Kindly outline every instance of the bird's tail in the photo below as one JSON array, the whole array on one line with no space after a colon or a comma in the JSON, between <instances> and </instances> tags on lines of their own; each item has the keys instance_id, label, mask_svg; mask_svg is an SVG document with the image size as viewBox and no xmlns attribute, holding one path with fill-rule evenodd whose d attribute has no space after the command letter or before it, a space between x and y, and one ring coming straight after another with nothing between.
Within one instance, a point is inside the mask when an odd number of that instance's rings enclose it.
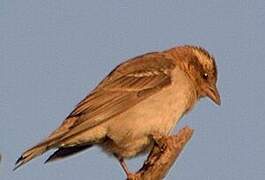
<instances>
[{"instance_id":1,"label":"bird's tail","mask_svg":"<svg viewBox=\"0 0 265 180\"><path fill-rule=\"evenodd\" d=\"M16 162L16 165L14 169L12 170L15 170L24 164L28 162L34 158L38 156L55 147L57 146L60 141L60 138L65 134L66 134L70 127L76 119L74 116L73 118L69 118L58 128L45 139L40 143L24 152L21 156Z\"/></svg>"},{"instance_id":2,"label":"bird's tail","mask_svg":"<svg viewBox=\"0 0 265 180\"><path fill-rule=\"evenodd\" d=\"M24 152L16 162L16 165L14 169L13 170L19 169L18 168L31 160L36 157L44 153L52 148L54 146L49 146L49 142L45 143L41 143L35 146ZM71 147L62 147L60 148L51 155L45 162L45 163L61 159L78 153L86 149L91 147L94 144L85 144L87 145L83 145Z\"/></svg>"},{"instance_id":3,"label":"bird's tail","mask_svg":"<svg viewBox=\"0 0 265 180\"><path fill-rule=\"evenodd\" d=\"M12 170L15 170L24 164L28 162L34 158L42 154L48 150L50 149L47 144L43 143L38 145L37 145L31 148L24 152L16 162L16 165L14 169Z\"/></svg>"},{"instance_id":4,"label":"bird's tail","mask_svg":"<svg viewBox=\"0 0 265 180\"><path fill-rule=\"evenodd\" d=\"M14 169L12 170L16 170L18 168L31 160L36 157L55 147L59 143L60 139L65 132L56 132L56 131L53 133L41 142L38 144L27 150L23 153L22 154L17 160L15 164L16 165Z\"/></svg>"},{"instance_id":5,"label":"bird's tail","mask_svg":"<svg viewBox=\"0 0 265 180\"><path fill-rule=\"evenodd\" d=\"M45 163L54 161L62 159L73 155L81 152L93 146L93 144L87 144L85 145L79 145L71 147L62 147L58 149L50 156L49 157L45 162Z\"/></svg>"}]
</instances>

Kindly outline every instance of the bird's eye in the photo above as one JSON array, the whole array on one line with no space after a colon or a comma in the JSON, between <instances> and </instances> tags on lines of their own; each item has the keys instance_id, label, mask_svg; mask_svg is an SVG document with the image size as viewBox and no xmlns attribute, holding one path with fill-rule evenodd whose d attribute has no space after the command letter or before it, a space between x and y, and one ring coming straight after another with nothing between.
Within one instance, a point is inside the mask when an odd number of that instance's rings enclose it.
<instances>
[{"instance_id":1,"label":"bird's eye","mask_svg":"<svg viewBox=\"0 0 265 180\"><path fill-rule=\"evenodd\" d=\"M203 79L207 80L208 78L208 74L206 73L203 74Z\"/></svg>"}]
</instances>

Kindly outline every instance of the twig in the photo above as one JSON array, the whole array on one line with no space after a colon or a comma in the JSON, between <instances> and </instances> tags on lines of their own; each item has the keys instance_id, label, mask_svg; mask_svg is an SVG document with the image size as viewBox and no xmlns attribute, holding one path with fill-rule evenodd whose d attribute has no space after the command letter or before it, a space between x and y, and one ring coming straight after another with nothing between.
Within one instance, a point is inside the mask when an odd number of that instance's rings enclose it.
<instances>
[{"instance_id":1,"label":"twig","mask_svg":"<svg viewBox=\"0 0 265 180\"><path fill-rule=\"evenodd\" d=\"M178 134L171 136L158 136L154 137L156 143L149 155L147 159L144 163L141 169L139 169L137 173L133 174L130 175L127 180L160 180L164 178L172 165L173 165L175 161L186 144L190 139L193 133L193 129L192 129L188 127L183 127L178 133Z\"/></svg>"}]
</instances>

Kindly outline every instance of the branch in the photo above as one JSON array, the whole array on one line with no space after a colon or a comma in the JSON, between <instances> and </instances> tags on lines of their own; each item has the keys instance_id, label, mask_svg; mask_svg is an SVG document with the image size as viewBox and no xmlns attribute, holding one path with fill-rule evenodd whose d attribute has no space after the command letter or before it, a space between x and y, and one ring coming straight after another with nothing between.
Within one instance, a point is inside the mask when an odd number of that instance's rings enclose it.
<instances>
[{"instance_id":1,"label":"branch","mask_svg":"<svg viewBox=\"0 0 265 180\"><path fill-rule=\"evenodd\" d=\"M192 129L188 127L183 127L178 133L178 134L171 136L164 136L164 137L159 135L153 136L153 137L156 142L156 143L149 155L147 159L144 163L141 169L139 169L137 173L133 174L130 174L127 179L128 180L159 180L164 178L172 165L173 165L175 161L186 144L190 139L193 133L193 129Z\"/></svg>"}]
</instances>

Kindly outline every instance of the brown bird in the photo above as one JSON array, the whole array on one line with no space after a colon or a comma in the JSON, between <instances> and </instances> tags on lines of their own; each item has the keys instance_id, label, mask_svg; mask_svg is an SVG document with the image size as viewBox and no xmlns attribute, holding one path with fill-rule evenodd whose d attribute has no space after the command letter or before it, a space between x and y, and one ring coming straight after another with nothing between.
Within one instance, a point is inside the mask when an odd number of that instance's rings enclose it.
<instances>
[{"instance_id":1,"label":"brown bird","mask_svg":"<svg viewBox=\"0 0 265 180\"><path fill-rule=\"evenodd\" d=\"M58 149L47 160L47 162L63 158L81 151L95 145L102 147L105 151L114 155L118 158L123 168L127 174L129 173L123 159L132 157L153 147L153 142L152 135L158 133L162 135L168 135L182 116L191 110L195 103L201 98L207 96L213 100L216 104L220 105L221 101L216 85L217 79L217 70L214 57L209 54L205 49L196 46L186 45L159 52L155 52L149 53L130 59L119 65L91 92L80 102L59 127L40 143L24 152L21 157L17 160L15 169L26 163L36 157L51 149Z\"/></svg>"}]
</instances>

